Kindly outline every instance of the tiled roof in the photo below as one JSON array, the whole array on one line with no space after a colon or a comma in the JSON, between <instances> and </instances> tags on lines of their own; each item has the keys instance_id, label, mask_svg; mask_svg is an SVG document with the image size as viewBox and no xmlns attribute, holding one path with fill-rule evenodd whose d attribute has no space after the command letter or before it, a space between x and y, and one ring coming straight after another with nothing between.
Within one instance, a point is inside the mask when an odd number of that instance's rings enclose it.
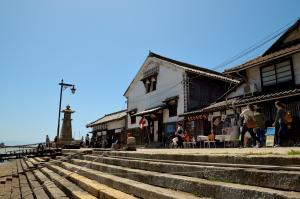
<instances>
[{"instance_id":1,"label":"tiled roof","mask_svg":"<svg viewBox=\"0 0 300 199\"><path fill-rule=\"evenodd\" d=\"M159 55L152 52L150 52L148 56L149 57L153 57L169 62L174 64L182 68L187 71L201 75L208 77L234 83L239 83L239 80L227 77L222 73L220 73L216 71L201 67L190 64L183 62L175 60Z\"/></svg>"},{"instance_id":2,"label":"tiled roof","mask_svg":"<svg viewBox=\"0 0 300 199\"><path fill-rule=\"evenodd\" d=\"M241 99L237 101L235 105L237 106L241 106L249 104L259 103L267 101L275 100L290 97L300 95L300 90L298 87L297 89L293 89L289 90L276 92L262 95L252 97L244 98Z\"/></svg>"},{"instance_id":3,"label":"tiled roof","mask_svg":"<svg viewBox=\"0 0 300 199\"><path fill-rule=\"evenodd\" d=\"M280 91L261 95L250 97L245 97L238 99L236 98L223 101L212 104L210 106L194 111L185 113L182 115L187 115L204 113L209 112L224 110L228 107L237 106L237 107L241 106L245 106L249 104L254 104L268 101L277 100L289 97L296 96L300 95L300 88L296 88L298 89L292 89L284 91Z\"/></svg>"},{"instance_id":4,"label":"tiled roof","mask_svg":"<svg viewBox=\"0 0 300 199\"><path fill-rule=\"evenodd\" d=\"M101 124L116 120L118 120L126 116L127 115L126 110L121 110L123 111L120 111L108 114L97 120L93 122L86 125L86 127L91 127Z\"/></svg>"},{"instance_id":5,"label":"tiled roof","mask_svg":"<svg viewBox=\"0 0 300 199\"><path fill-rule=\"evenodd\" d=\"M228 69L227 68L224 72L225 74L229 74L235 72L249 68L265 63L273 60L299 52L300 52L300 44L298 44L293 46L292 46L275 52L264 56L260 56L245 63L235 67Z\"/></svg>"},{"instance_id":6,"label":"tiled roof","mask_svg":"<svg viewBox=\"0 0 300 199\"><path fill-rule=\"evenodd\" d=\"M139 116L149 114L157 111L162 109L166 107L165 105L161 105L159 106L145 110L137 113L132 116Z\"/></svg>"}]
</instances>

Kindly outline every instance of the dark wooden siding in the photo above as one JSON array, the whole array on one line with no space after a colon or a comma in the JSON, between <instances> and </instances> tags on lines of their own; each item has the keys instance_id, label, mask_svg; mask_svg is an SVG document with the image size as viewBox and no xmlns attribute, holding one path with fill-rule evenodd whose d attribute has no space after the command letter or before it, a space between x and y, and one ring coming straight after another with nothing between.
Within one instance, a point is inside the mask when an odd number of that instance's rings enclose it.
<instances>
[{"instance_id":1,"label":"dark wooden siding","mask_svg":"<svg viewBox=\"0 0 300 199\"><path fill-rule=\"evenodd\" d=\"M189 83L189 88L188 107L188 111L190 111L204 107L208 106L209 105L214 102L228 90L231 85L230 84L223 81L213 79L202 76L197 76L193 74L188 74L190 80Z\"/></svg>"}]
</instances>

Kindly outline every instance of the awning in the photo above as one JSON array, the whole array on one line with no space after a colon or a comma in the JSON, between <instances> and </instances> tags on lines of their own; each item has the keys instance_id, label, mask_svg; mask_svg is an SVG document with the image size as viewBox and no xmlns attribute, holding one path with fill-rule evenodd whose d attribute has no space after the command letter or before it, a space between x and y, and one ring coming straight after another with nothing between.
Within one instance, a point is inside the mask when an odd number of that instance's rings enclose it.
<instances>
[{"instance_id":1,"label":"awning","mask_svg":"<svg viewBox=\"0 0 300 199\"><path fill-rule=\"evenodd\" d=\"M231 99L227 100L219 102L214 103L209 106L208 106L204 108L189 112L187 112L181 115L182 116L194 115L204 113L208 113L210 112L224 110L228 108L228 107L232 107L232 105L236 103L237 99Z\"/></svg>"},{"instance_id":2,"label":"awning","mask_svg":"<svg viewBox=\"0 0 300 199\"><path fill-rule=\"evenodd\" d=\"M162 101L162 102L166 103L173 100L178 100L179 99L179 95L175 96L169 97Z\"/></svg>"},{"instance_id":3,"label":"awning","mask_svg":"<svg viewBox=\"0 0 300 199\"><path fill-rule=\"evenodd\" d=\"M162 105L160 106L148 109L145 110L137 113L132 116L140 116L149 114L154 113L165 108L167 106L164 105Z\"/></svg>"},{"instance_id":4,"label":"awning","mask_svg":"<svg viewBox=\"0 0 300 199\"><path fill-rule=\"evenodd\" d=\"M202 109L194 110L196 111L187 112L181 115L182 116L194 115L196 114L212 112L216 111L220 111L235 107L239 107L248 105L249 104L254 104L271 101L277 100L290 97L296 96L300 96L300 88L296 88L298 89L293 89L265 94L254 96L244 97L239 99L235 98L234 99L230 99L212 104L209 106Z\"/></svg>"}]
</instances>

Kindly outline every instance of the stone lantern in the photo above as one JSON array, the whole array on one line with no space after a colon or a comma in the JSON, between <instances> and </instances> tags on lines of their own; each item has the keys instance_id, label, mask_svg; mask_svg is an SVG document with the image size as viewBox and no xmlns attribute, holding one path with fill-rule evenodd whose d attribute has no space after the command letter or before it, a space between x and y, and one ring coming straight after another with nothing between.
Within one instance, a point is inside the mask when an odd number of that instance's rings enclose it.
<instances>
[{"instance_id":1,"label":"stone lantern","mask_svg":"<svg viewBox=\"0 0 300 199\"><path fill-rule=\"evenodd\" d=\"M63 122L59 139L59 145L61 146L68 145L72 143L72 135L71 114L75 112L76 111L71 110L69 104L68 106L67 104L66 109L62 110L62 114L63 112L64 114Z\"/></svg>"}]
</instances>

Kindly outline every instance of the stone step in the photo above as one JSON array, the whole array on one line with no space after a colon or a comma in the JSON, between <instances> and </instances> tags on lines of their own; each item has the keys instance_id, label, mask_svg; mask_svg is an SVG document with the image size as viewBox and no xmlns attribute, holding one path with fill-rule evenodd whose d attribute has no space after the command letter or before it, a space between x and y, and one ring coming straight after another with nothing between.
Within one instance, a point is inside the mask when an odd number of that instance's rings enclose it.
<instances>
[{"instance_id":1,"label":"stone step","mask_svg":"<svg viewBox=\"0 0 300 199\"><path fill-rule=\"evenodd\" d=\"M247 154L184 154L152 153L147 152L141 153L137 152L119 151L94 151L93 154L106 154L110 156L117 156L130 157L150 159L167 160L181 161L196 162L206 162L217 163L238 164L242 164L265 165L274 165L278 166L295 165L300 165L300 157L294 157L281 155Z\"/></svg>"},{"instance_id":2,"label":"stone step","mask_svg":"<svg viewBox=\"0 0 300 199\"><path fill-rule=\"evenodd\" d=\"M6 181L4 185L4 192L2 198L6 199L7 197L8 199L11 198L12 188L12 180L11 180L8 178L6 178Z\"/></svg>"},{"instance_id":3,"label":"stone step","mask_svg":"<svg viewBox=\"0 0 300 199\"><path fill-rule=\"evenodd\" d=\"M108 164L137 169L166 173L170 173L180 175L195 177L212 180L242 184L286 190L291 191L300 191L300 172L291 171L280 171L282 170L275 171L252 169L231 167L211 166L190 165L185 163L177 164L179 163L155 162L150 160L124 159L116 157L106 157L91 155L81 155L80 159Z\"/></svg>"},{"instance_id":4,"label":"stone step","mask_svg":"<svg viewBox=\"0 0 300 199\"><path fill-rule=\"evenodd\" d=\"M21 164L20 160L16 160L17 170L18 174L20 174L24 173L23 168Z\"/></svg>"},{"instance_id":5,"label":"stone step","mask_svg":"<svg viewBox=\"0 0 300 199\"><path fill-rule=\"evenodd\" d=\"M27 171L29 172L26 172L26 176L33 192L36 198L41 199L47 199L49 198L45 191L44 191L43 187L38 181L31 171Z\"/></svg>"},{"instance_id":6,"label":"stone step","mask_svg":"<svg viewBox=\"0 0 300 199\"><path fill-rule=\"evenodd\" d=\"M64 162L59 165L64 169L75 172L90 179L97 181L100 183L129 194L136 196L140 198L151 199L189 199L200 198L192 194L173 190L155 186L136 181L105 173L95 170L72 164Z\"/></svg>"},{"instance_id":7,"label":"stone step","mask_svg":"<svg viewBox=\"0 0 300 199\"><path fill-rule=\"evenodd\" d=\"M29 184L27 180L27 178L25 174L19 174L20 185L21 195L22 198L30 199L34 199L34 195Z\"/></svg>"},{"instance_id":8,"label":"stone step","mask_svg":"<svg viewBox=\"0 0 300 199\"><path fill-rule=\"evenodd\" d=\"M28 162L28 158L24 158L25 159L23 159L27 166L27 169L34 169L36 166L30 161L34 161L33 160L29 161ZM31 159L33 158L29 158L30 159ZM26 160L27 160L27 161L26 162Z\"/></svg>"},{"instance_id":9,"label":"stone step","mask_svg":"<svg viewBox=\"0 0 300 199\"><path fill-rule=\"evenodd\" d=\"M300 171L300 167L299 165L287 166L264 165L252 164L239 164L223 163L203 162L194 162L184 161L166 160L154 159L140 158L121 156L112 156L108 154L102 154L100 155L96 154L92 154L90 155L95 156L112 157L122 159L137 160L141 160L155 162L162 162L166 163L183 164L195 165L204 166L213 166L230 167L249 168L267 170L275 170L294 171ZM83 155L81 155L76 155L76 157L79 157Z\"/></svg>"},{"instance_id":10,"label":"stone step","mask_svg":"<svg viewBox=\"0 0 300 199\"><path fill-rule=\"evenodd\" d=\"M39 182L43 187L46 192L51 199L67 199L70 197L67 197L65 193L61 190L46 176L39 170L34 170L33 173Z\"/></svg>"},{"instance_id":11,"label":"stone step","mask_svg":"<svg viewBox=\"0 0 300 199\"><path fill-rule=\"evenodd\" d=\"M47 167L56 173L62 176L67 176L67 179L79 186L94 196L98 198L122 199L135 199L137 198L133 196L117 190L109 187L103 184L101 184L94 180L89 179L85 177L74 172L69 171L58 166L52 165L47 165Z\"/></svg>"},{"instance_id":12,"label":"stone step","mask_svg":"<svg viewBox=\"0 0 300 199\"><path fill-rule=\"evenodd\" d=\"M24 172L25 173L19 173L20 188L21 192L21 197L24 198L32 199L34 198L34 194L32 190L28 180L26 174L29 170L28 164L23 160L25 159L21 159L20 161L22 168Z\"/></svg>"},{"instance_id":13,"label":"stone step","mask_svg":"<svg viewBox=\"0 0 300 199\"><path fill-rule=\"evenodd\" d=\"M65 178L65 177L58 174L47 168L44 168L40 169L42 172L44 174L48 177L62 190L69 196L74 199L97 199L89 193L85 191L76 185Z\"/></svg>"},{"instance_id":14,"label":"stone step","mask_svg":"<svg viewBox=\"0 0 300 199\"><path fill-rule=\"evenodd\" d=\"M12 179L12 191L11 198L13 199L17 199L21 198L21 193L19 179L19 175L15 176Z\"/></svg>"},{"instance_id":15,"label":"stone step","mask_svg":"<svg viewBox=\"0 0 300 199\"><path fill-rule=\"evenodd\" d=\"M225 182L213 181L191 177L148 171L137 169L133 169L124 167L89 161L77 159L72 159L71 163L76 165L90 168L99 171L113 174L114 175L119 176L133 180L153 185L167 188L171 188L182 191L191 193L194 192L198 192L196 194L204 197L223 198L226 196L226 198L242 198L246 199L259 198L295 198L300 198L300 192L295 192L281 191L273 189L247 185L236 184Z\"/></svg>"}]
</instances>

